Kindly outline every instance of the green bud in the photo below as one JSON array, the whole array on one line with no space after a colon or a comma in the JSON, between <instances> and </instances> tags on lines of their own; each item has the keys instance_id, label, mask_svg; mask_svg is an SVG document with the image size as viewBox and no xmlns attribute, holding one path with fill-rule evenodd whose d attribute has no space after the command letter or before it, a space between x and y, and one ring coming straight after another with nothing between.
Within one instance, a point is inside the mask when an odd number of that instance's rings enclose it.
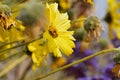
<instances>
[{"instance_id":1,"label":"green bud","mask_svg":"<svg viewBox=\"0 0 120 80\"><path fill-rule=\"evenodd\" d=\"M116 64L120 64L120 50L116 51L115 50L115 54L113 58L113 59Z\"/></svg>"},{"instance_id":2,"label":"green bud","mask_svg":"<svg viewBox=\"0 0 120 80\"><path fill-rule=\"evenodd\" d=\"M109 43L107 39L103 38L99 40L98 43L101 49L104 49L108 47Z\"/></svg>"},{"instance_id":3,"label":"green bud","mask_svg":"<svg viewBox=\"0 0 120 80\"><path fill-rule=\"evenodd\" d=\"M98 28L100 24L100 20L95 16L91 16L87 18L84 23L84 27L86 31L91 31L96 29L97 26Z\"/></svg>"},{"instance_id":4,"label":"green bud","mask_svg":"<svg viewBox=\"0 0 120 80\"><path fill-rule=\"evenodd\" d=\"M78 30L78 28L74 30L75 32L74 33L74 37L78 40L82 41L86 39L87 35L87 33L83 28L79 28Z\"/></svg>"}]
</instances>

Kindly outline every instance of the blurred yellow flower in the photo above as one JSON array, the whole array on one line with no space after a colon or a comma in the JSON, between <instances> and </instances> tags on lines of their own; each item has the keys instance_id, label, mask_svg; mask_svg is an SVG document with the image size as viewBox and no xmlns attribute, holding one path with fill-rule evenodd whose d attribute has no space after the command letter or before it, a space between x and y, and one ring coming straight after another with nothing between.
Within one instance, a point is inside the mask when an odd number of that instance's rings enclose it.
<instances>
[{"instance_id":1,"label":"blurred yellow flower","mask_svg":"<svg viewBox=\"0 0 120 80\"><path fill-rule=\"evenodd\" d=\"M16 16L13 16L11 12L13 11L8 7L10 6L0 4L0 42L7 42L5 43L10 42L22 40L24 39L23 32L21 32L25 30L25 27L21 25L23 24L19 21L17 19L16 21Z\"/></svg>"},{"instance_id":2,"label":"blurred yellow flower","mask_svg":"<svg viewBox=\"0 0 120 80\"><path fill-rule=\"evenodd\" d=\"M0 4L0 25L2 28L3 26L5 30L7 30L11 28L14 24L13 17L12 16L11 9L6 5L4 5Z\"/></svg>"},{"instance_id":3,"label":"blurred yellow flower","mask_svg":"<svg viewBox=\"0 0 120 80\"><path fill-rule=\"evenodd\" d=\"M72 23L74 27L78 28L82 28L84 26L84 22L86 18L84 17L86 16L82 15L78 17L75 21L73 19L73 23Z\"/></svg>"},{"instance_id":4,"label":"blurred yellow flower","mask_svg":"<svg viewBox=\"0 0 120 80\"><path fill-rule=\"evenodd\" d=\"M49 4L51 5L46 4L46 17L48 21L48 23L44 33L43 32L43 37L46 41L46 44L44 44L48 46L48 50L49 52L54 54L54 56L59 57L63 56L62 55L61 52L62 52L67 55L68 55L72 54L73 50L71 49L75 47L74 42L71 40L75 40L73 36L72 36L74 32L72 31L68 31L68 30L70 27L70 20L68 20L68 16L67 13L59 13L58 8L58 4L56 3L52 4Z\"/></svg>"},{"instance_id":5,"label":"blurred yellow flower","mask_svg":"<svg viewBox=\"0 0 120 80\"><path fill-rule=\"evenodd\" d=\"M112 71L115 75L116 76L120 78L120 64L116 64L112 70Z\"/></svg>"},{"instance_id":6,"label":"blurred yellow flower","mask_svg":"<svg viewBox=\"0 0 120 80\"><path fill-rule=\"evenodd\" d=\"M3 27L0 27L0 42L8 42L21 41L24 39L24 35L22 31L24 27L25 26L19 25L17 25L13 27L10 28L12 29L6 30L5 31ZM19 27L20 27L20 28L19 29ZM22 30L21 31L21 29L22 29Z\"/></svg>"},{"instance_id":7,"label":"blurred yellow flower","mask_svg":"<svg viewBox=\"0 0 120 80\"><path fill-rule=\"evenodd\" d=\"M62 9L67 10L67 9L71 8L72 4L72 0L58 0L59 4Z\"/></svg>"},{"instance_id":8,"label":"blurred yellow flower","mask_svg":"<svg viewBox=\"0 0 120 80\"><path fill-rule=\"evenodd\" d=\"M66 59L62 57L55 59L55 61L51 64L51 68L54 69L55 69L64 65L67 63Z\"/></svg>"},{"instance_id":9,"label":"blurred yellow flower","mask_svg":"<svg viewBox=\"0 0 120 80\"><path fill-rule=\"evenodd\" d=\"M37 67L41 67L41 65L44 59L45 60L45 58L44 58L45 56L41 56L38 54L32 54L31 58L32 56L32 60L34 64L32 67L33 70L37 69L35 68Z\"/></svg>"},{"instance_id":10,"label":"blurred yellow flower","mask_svg":"<svg viewBox=\"0 0 120 80\"><path fill-rule=\"evenodd\" d=\"M94 4L92 0L87 0L88 3L93 4Z\"/></svg>"},{"instance_id":11,"label":"blurred yellow flower","mask_svg":"<svg viewBox=\"0 0 120 80\"><path fill-rule=\"evenodd\" d=\"M37 66L40 67L43 61L44 61L47 54L48 53L46 49L48 49L44 47L46 46L40 46L43 44L43 40L41 39L39 40L38 40L29 44L28 46L28 50L33 53L32 54L31 56L34 64L33 67L33 69L36 69Z\"/></svg>"},{"instance_id":12,"label":"blurred yellow flower","mask_svg":"<svg viewBox=\"0 0 120 80\"><path fill-rule=\"evenodd\" d=\"M47 52L47 50L46 50L47 48L45 48L45 45L43 44L43 39L40 39L29 44L28 46L29 51L32 52L32 54L39 54L39 55L44 56L47 55L48 52ZM43 44L43 45L42 44Z\"/></svg>"},{"instance_id":13,"label":"blurred yellow flower","mask_svg":"<svg viewBox=\"0 0 120 80\"><path fill-rule=\"evenodd\" d=\"M109 9L107 14L105 18L106 22L108 22L108 27L109 25L108 29L109 27L109 34L110 38L114 38L114 34L113 36L112 31L114 31L119 39L120 39L120 21L119 23L120 16L120 12L118 11L120 7L120 2L116 2L116 0L108 0Z\"/></svg>"}]
</instances>

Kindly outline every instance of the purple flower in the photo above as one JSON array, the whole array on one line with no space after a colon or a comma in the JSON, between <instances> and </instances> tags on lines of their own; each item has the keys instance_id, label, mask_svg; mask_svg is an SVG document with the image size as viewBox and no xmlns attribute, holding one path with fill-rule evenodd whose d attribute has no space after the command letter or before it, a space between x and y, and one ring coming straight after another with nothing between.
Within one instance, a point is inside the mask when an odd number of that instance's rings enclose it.
<instances>
[{"instance_id":1,"label":"purple flower","mask_svg":"<svg viewBox=\"0 0 120 80\"><path fill-rule=\"evenodd\" d=\"M81 77L85 77L85 72L84 74L85 70L84 71L83 67L78 66L80 67L71 66L73 67L70 67L66 69L65 70L65 71L68 77L69 76L74 76L76 78Z\"/></svg>"},{"instance_id":2,"label":"purple flower","mask_svg":"<svg viewBox=\"0 0 120 80\"><path fill-rule=\"evenodd\" d=\"M120 45L120 38L119 40L116 36L116 38L112 39L112 43L115 47L119 47Z\"/></svg>"},{"instance_id":3,"label":"purple flower","mask_svg":"<svg viewBox=\"0 0 120 80\"><path fill-rule=\"evenodd\" d=\"M83 53L83 57L85 57L90 55L94 53L95 52L91 49L86 49Z\"/></svg>"},{"instance_id":4,"label":"purple flower","mask_svg":"<svg viewBox=\"0 0 120 80\"><path fill-rule=\"evenodd\" d=\"M79 78L76 80L91 80L91 77L85 77L83 78Z\"/></svg>"},{"instance_id":5,"label":"purple flower","mask_svg":"<svg viewBox=\"0 0 120 80\"><path fill-rule=\"evenodd\" d=\"M80 55L80 42L78 41L75 42L76 47L73 49L74 51L73 55L77 57L78 56Z\"/></svg>"},{"instance_id":6,"label":"purple flower","mask_svg":"<svg viewBox=\"0 0 120 80\"><path fill-rule=\"evenodd\" d=\"M91 59L86 61L83 63L87 66L91 65L92 66L95 68L97 68L98 64L97 58L93 58ZM84 57L88 56L94 53L94 51L90 49L86 49L83 54L83 58Z\"/></svg>"},{"instance_id":7,"label":"purple flower","mask_svg":"<svg viewBox=\"0 0 120 80\"><path fill-rule=\"evenodd\" d=\"M92 77L91 80L109 80L111 79L103 75L96 75Z\"/></svg>"},{"instance_id":8,"label":"purple flower","mask_svg":"<svg viewBox=\"0 0 120 80\"><path fill-rule=\"evenodd\" d=\"M112 71L112 67L113 68L115 64L112 62L111 63L107 65L103 68L102 69L102 74L106 76L107 77L108 77L113 80L117 80L117 78Z\"/></svg>"},{"instance_id":9,"label":"purple flower","mask_svg":"<svg viewBox=\"0 0 120 80\"><path fill-rule=\"evenodd\" d=\"M115 38L111 40L113 45L114 45L116 48L120 46L120 39L118 39L115 32L113 32L114 37Z\"/></svg>"},{"instance_id":10,"label":"purple flower","mask_svg":"<svg viewBox=\"0 0 120 80\"><path fill-rule=\"evenodd\" d=\"M76 79L78 80L111 80L111 79L105 76L99 75L95 75L93 76L81 78Z\"/></svg>"}]
</instances>

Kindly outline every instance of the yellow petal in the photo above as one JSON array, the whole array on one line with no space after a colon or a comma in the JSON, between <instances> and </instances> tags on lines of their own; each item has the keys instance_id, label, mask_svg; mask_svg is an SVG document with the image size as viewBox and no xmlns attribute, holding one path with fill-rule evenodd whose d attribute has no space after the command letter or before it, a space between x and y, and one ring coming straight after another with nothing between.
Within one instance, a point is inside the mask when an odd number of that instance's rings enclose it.
<instances>
[{"instance_id":1,"label":"yellow petal","mask_svg":"<svg viewBox=\"0 0 120 80\"><path fill-rule=\"evenodd\" d=\"M31 52L36 50L36 47L32 45L32 43L28 45L28 48Z\"/></svg>"},{"instance_id":2,"label":"yellow petal","mask_svg":"<svg viewBox=\"0 0 120 80\"><path fill-rule=\"evenodd\" d=\"M53 52L55 57L62 57L62 55L59 49L57 48L55 48Z\"/></svg>"}]
</instances>

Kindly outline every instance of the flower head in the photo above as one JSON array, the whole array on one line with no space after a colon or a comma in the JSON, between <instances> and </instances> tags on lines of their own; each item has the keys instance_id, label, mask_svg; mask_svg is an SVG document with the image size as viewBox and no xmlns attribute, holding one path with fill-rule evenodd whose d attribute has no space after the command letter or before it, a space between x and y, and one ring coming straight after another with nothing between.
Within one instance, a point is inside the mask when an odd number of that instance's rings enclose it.
<instances>
[{"instance_id":1,"label":"flower head","mask_svg":"<svg viewBox=\"0 0 120 80\"><path fill-rule=\"evenodd\" d=\"M33 64L33 69L37 69L36 68L38 65L40 67L44 60L48 52L46 52L47 50L46 49L48 48L44 48L46 47L41 45L44 44L42 39L41 39L39 40L38 40L29 44L27 47L29 52L33 53L31 55L34 65Z\"/></svg>"},{"instance_id":2,"label":"flower head","mask_svg":"<svg viewBox=\"0 0 120 80\"><path fill-rule=\"evenodd\" d=\"M56 4L49 4L51 5L46 4L46 17L48 21L47 27L45 28L45 32L43 33L43 37L46 41L46 44L44 44L48 46L48 50L49 52L54 54L54 56L60 57L62 56L61 52L62 52L67 55L69 55L73 52L72 48L76 47L75 46L73 41L71 40L75 40L73 36L71 35L73 35L73 31L68 31L68 30L70 27L70 20L68 20L68 16L67 13L60 13L57 8L58 8L58 4L54 3Z\"/></svg>"},{"instance_id":3,"label":"flower head","mask_svg":"<svg viewBox=\"0 0 120 80\"><path fill-rule=\"evenodd\" d=\"M0 26L5 27L3 28L7 30L10 29L14 24L14 20L13 22L12 18L11 14L12 15L11 13L11 9L6 5L0 5Z\"/></svg>"},{"instance_id":4,"label":"flower head","mask_svg":"<svg viewBox=\"0 0 120 80\"><path fill-rule=\"evenodd\" d=\"M120 37L120 26L119 28L120 24L119 20L120 18L120 14L119 10L120 6L120 2L116 2L116 0L106 0L108 1L109 9L106 15L105 20L108 24L109 34L110 38L112 38L113 40L114 36L113 33L112 35L113 31L114 31L119 39Z\"/></svg>"},{"instance_id":5,"label":"flower head","mask_svg":"<svg viewBox=\"0 0 120 80\"><path fill-rule=\"evenodd\" d=\"M88 35L88 39L90 39L90 37L94 36L92 37L97 40L100 35L102 29L103 30L104 30L103 26L102 26L100 21L97 17L93 16L89 17L86 21L85 19L84 25L84 29L87 31Z\"/></svg>"},{"instance_id":6,"label":"flower head","mask_svg":"<svg viewBox=\"0 0 120 80\"><path fill-rule=\"evenodd\" d=\"M120 78L120 64L116 64L118 65L115 65L113 69L112 70L112 71L116 76Z\"/></svg>"},{"instance_id":7,"label":"flower head","mask_svg":"<svg viewBox=\"0 0 120 80\"><path fill-rule=\"evenodd\" d=\"M46 4L46 8L45 10L47 22L46 20L47 25L46 23L47 27L46 25L45 30L43 33L43 35L42 39L36 40L38 41L33 42L28 45L28 49L31 53L32 51L32 59L34 63L34 69L36 66L40 66L41 64L44 60L44 59L48 54L49 53L53 53L55 57L62 57L62 52L67 55L68 55L72 54L73 50L71 49L75 47L74 42L71 40L75 40L73 36L71 35L73 35L73 31L68 31L68 30L70 27L70 20L68 20L68 16L65 12L65 15L64 13L60 13L57 8L58 8L58 4L54 3L56 4L49 4L51 5ZM62 64L59 64L61 63L57 64L59 66Z\"/></svg>"},{"instance_id":8,"label":"flower head","mask_svg":"<svg viewBox=\"0 0 120 80\"><path fill-rule=\"evenodd\" d=\"M16 15L15 17L14 12L12 15L12 11L9 6L2 4L0 4L0 42L4 42L5 43L9 42L20 41L24 39L23 33L22 30L23 32L25 28L24 27L23 25L22 27L22 23L20 21L16 20Z\"/></svg>"}]
</instances>

